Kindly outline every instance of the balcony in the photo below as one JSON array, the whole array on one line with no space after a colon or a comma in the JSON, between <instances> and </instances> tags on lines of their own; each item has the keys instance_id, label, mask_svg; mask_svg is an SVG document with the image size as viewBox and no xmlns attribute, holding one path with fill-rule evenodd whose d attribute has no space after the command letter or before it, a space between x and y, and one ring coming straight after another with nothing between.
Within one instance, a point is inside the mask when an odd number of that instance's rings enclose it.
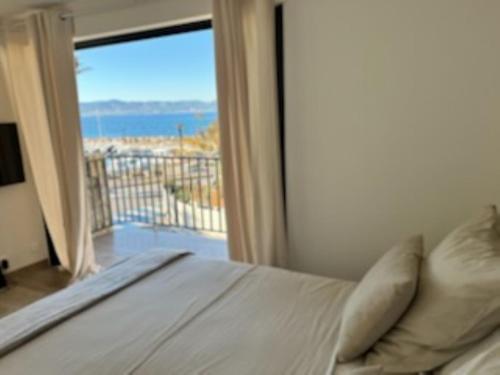
<instances>
[{"instance_id":1,"label":"balcony","mask_svg":"<svg viewBox=\"0 0 500 375\"><path fill-rule=\"evenodd\" d=\"M216 157L136 155L132 154L114 154L112 155L94 155L86 157L86 167L88 194L92 214L91 221L98 261L106 266L125 256L150 248L161 247L187 249L203 256L227 259L226 228L220 158Z\"/></svg>"}]
</instances>

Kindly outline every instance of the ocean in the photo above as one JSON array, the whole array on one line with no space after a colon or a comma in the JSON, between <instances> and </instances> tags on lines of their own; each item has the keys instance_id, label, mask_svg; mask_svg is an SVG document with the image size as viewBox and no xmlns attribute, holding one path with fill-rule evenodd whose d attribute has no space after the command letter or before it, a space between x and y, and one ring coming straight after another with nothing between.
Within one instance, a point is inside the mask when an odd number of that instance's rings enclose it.
<instances>
[{"instance_id":1,"label":"ocean","mask_svg":"<svg viewBox=\"0 0 500 375\"><path fill-rule=\"evenodd\" d=\"M188 136L196 134L204 130L210 125L217 120L217 113L174 113L172 114L134 115L115 115L85 116L81 117L83 138L93 138L106 137L110 138L131 137L179 136L177 124L183 124L183 133Z\"/></svg>"}]
</instances>

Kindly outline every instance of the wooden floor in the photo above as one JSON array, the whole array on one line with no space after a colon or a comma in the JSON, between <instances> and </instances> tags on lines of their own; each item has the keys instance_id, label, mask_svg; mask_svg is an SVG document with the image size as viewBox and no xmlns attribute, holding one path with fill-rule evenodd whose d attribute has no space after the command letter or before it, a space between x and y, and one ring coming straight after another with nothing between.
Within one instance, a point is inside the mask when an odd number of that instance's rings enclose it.
<instances>
[{"instance_id":1,"label":"wooden floor","mask_svg":"<svg viewBox=\"0 0 500 375\"><path fill-rule=\"evenodd\" d=\"M60 271L56 268L49 266L48 262L42 262L7 275L8 288L0 290L0 318L17 310L66 286L70 279L69 273Z\"/></svg>"},{"instance_id":2,"label":"wooden floor","mask_svg":"<svg viewBox=\"0 0 500 375\"><path fill-rule=\"evenodd\" d=\"M97 262L105 268L120 260L133 254L155 248L187 249L202 256L223 259L228 259L225 236L218 235L205 235L194 232L184 231L160 230L130 226L131 227L118 228L114 231L94 239ZM67 286L71 278L68 273L49 266L48 262L42 262L7 275L9 287L0 291L0 318L55 292Z\"/></svg>"}]
</instances>

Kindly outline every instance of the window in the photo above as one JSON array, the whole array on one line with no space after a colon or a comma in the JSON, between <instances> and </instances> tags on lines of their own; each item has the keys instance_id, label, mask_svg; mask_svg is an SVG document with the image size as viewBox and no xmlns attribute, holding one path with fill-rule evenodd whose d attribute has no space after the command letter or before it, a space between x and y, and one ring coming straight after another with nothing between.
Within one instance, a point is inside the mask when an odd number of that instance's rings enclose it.
<instances>
[{"instance_id":1,"label":"window","mask_svg":"<svg viewBox=\"0 0 500 375\"><path fill-rule=\"evenodd\" d=\"M89 198L92 208L92 226L95 233L118 225L123 226L139 223L167 230L174 227L203 232L218 232L224 235L226 230L219 146L213 32L209 21L193 24L78 43L76 55L82 130L86 158Z\"/></svg>"}]
</instances>

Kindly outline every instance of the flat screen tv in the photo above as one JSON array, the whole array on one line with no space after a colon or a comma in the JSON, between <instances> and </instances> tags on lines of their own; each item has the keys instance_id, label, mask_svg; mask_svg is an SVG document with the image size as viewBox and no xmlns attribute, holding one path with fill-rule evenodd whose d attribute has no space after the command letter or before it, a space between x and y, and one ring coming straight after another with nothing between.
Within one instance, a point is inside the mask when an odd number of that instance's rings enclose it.
<instances>
[{"instance_id":1,"label":"flat screen tv","mask_svg":"<svg viewBox=\"0 0 500 375\"><path fill-rule=\"evenodd\" d=\"M18 134L16 124L11 123L5 124L0 122L0 186L20 183L25 181L22 158Z\"/></svg>"}]
</instances>

